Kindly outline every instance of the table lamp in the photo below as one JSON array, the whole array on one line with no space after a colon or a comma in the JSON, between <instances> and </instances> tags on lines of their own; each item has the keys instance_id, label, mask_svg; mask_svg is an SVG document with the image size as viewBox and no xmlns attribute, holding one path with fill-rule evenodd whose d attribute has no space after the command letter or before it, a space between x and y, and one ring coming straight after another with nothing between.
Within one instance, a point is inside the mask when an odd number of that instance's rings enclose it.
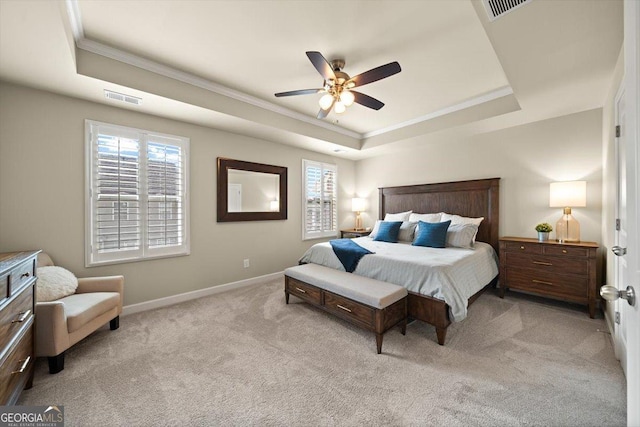
<instances>
[{"instance_id":1,"label":"table lamp","mask_svg":"<svg viewBox=\"0 0 640 427\"><path fill-rule=\"evenodd\" d=\"M554 182L550 184L550 207L563 207L563 214L556 224L556 240L561 243L568 242L580 242L580 226L578 222L572 215L571 207L586 207L586 181L568 181L566 182Z\"/></svg>"},{"instance_id":2,"label":"table lamp","mask_svg":"<svg viewBox=\"0 0 640 427\"><path fill-rule=\"evenodd\" d=\"M354 230L359 231L363 230L361 217L360 214L364 210L365 206L365 200L361 198L352 198L352 211L356 213L355 224Z\"/></svg>"}]
</instances>

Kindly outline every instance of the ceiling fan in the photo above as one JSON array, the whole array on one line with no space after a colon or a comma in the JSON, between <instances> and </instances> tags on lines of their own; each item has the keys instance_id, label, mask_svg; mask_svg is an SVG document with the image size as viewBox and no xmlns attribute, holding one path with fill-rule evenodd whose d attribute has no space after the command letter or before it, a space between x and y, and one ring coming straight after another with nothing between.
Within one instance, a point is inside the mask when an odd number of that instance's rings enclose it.
<instances>
[{"instance_id":1,"label":"ceiling fan","mask_svg":"<svg viewBox=\"0 0 640 427\"><path fill-rule=\"evenodd\" d=\"M389 77L400 72L401 68L398 62L392 62L375 68L352 77L342 71L346 62L342 59L338 59L328 62L320 52L309 50L306 54L313 65L324 79L323 87L316 89L307 89L276 93L276 97L324 93L319 102L321 108L317 116L318 120L325 118L333 108L335 112L339 114L344 112L346 108L356 102L362 105L375 110L381 109L384 105L381 101L352 89Z\"/></svg>"}]
</instances>

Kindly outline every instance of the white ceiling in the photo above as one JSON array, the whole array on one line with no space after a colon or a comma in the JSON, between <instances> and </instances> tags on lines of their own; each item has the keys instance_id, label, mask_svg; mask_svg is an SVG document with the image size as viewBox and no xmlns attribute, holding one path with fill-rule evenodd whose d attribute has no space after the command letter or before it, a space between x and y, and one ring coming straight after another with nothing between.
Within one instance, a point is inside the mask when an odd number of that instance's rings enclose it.
<instances>
[{"instance_id":1,"label":"white ceiling","mask_svg":"<svg viewBox=\"0 0 640 427\"><path fill-rule=\"evenodd\" d=\"M99 102L219 128L323 152L341 149L340 156L357 159L459 133L492 130L602 106L622 41L622 1L615 0L548 1L536 0L490 23L481 1L384 1L98 1L1 0L0 5L0 79ZM320 87L323 81L304 53L309 50L321 51L327 59L344 58L350 76L392 61L399 61L403 72L359 89L387 104L378 112L356 104L340 115L332 113L323 122L316 119L319 95L274 98L275 92ZM105 99L104 88L144 98L139 108Z\"/></svg>"}]
</instances>

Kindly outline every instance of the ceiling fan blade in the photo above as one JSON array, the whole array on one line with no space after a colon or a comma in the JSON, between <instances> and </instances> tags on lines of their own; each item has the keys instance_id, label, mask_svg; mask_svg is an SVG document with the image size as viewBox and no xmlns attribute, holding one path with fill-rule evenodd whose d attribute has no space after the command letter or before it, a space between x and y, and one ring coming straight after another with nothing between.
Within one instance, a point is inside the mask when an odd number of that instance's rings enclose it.
<instances>
[{"instance_id":1,"label":"ceiling fan blade","mask_svg":"<svg viewBox=\"0 0 640 427\"><path fill-rule=\"evenodd\" d=\"M305 53L316 69L321 74L325 81L328 80L337 80L334 72L329 63L320 52L314 51L309 51Z\"/></svg>"},{"instance_id":2,"label":"ceiling fan blade","mask_svg":"<svg viewBox=\"0 0 640 427\"><path fill-rule=\"evenodd\" d=\"M362 93L355 91L351 90L350 92L354 95L354 102L358 103L369 108L376 110L380 110L385 104L382 102L372 97Z\"/></svg>"},{"instance_id":3,"label":"ceiling fan blade","mask_svg":"<svg viewBox=\"0 0 640 427\"><path fill-rule=\"evenodd\" d=\"M401 68L398 62L391 62L360 74L353 77L344 85L348 88L362 86L396 74L400 72Z\"/></svg>"},{"instance_id":4,"label":"ceiling fan blade","mask_svg":"<svg viewBox=\"0 0 640 427\"><path fill-rule=\"evenodd\" d=\"M282 97L300 95L314 94L322 92L325 89L319 88L321 89L311 89L297 90L278 93L275 94L276 97Z\"/></svg>"},{"instance_id":5,"label":"ceiling fan blade","mask_svg":"<svg viewBox=\"0 0 640 427\"><path fill-rule=\"evenodd\" d=\"M321 108L318 113L317 118L319 119L323 119L328 116L329 113L332 109L333 108L336 101L335 99L334 99L330 106L326 109L327 110Z\"/></svg>"}]
</instances>

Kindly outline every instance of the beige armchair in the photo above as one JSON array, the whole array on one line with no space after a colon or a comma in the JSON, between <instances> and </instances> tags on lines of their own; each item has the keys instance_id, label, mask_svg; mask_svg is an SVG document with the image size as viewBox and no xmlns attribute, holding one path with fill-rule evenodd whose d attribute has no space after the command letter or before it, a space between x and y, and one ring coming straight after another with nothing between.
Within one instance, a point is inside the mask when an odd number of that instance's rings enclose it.
<instances>
[{"instance_id":1,"label":"beige armchair","mask_svg":"<svg viewBox=\"0 0 640 427\"><path fill-rule=\"evenodd\" d=\"M36 307L36 357L48 357L50 374L57 373L64 369L64 355L66 350L104 325L109 321L111 331L119 328L119 316L122 312L124 276L109 276L106 277L79 278L77 291L72 295L50 302L37 302ZM38 258L38 267L55 265L47 253L39 253Z\"/></svg>"}]
</instances>

